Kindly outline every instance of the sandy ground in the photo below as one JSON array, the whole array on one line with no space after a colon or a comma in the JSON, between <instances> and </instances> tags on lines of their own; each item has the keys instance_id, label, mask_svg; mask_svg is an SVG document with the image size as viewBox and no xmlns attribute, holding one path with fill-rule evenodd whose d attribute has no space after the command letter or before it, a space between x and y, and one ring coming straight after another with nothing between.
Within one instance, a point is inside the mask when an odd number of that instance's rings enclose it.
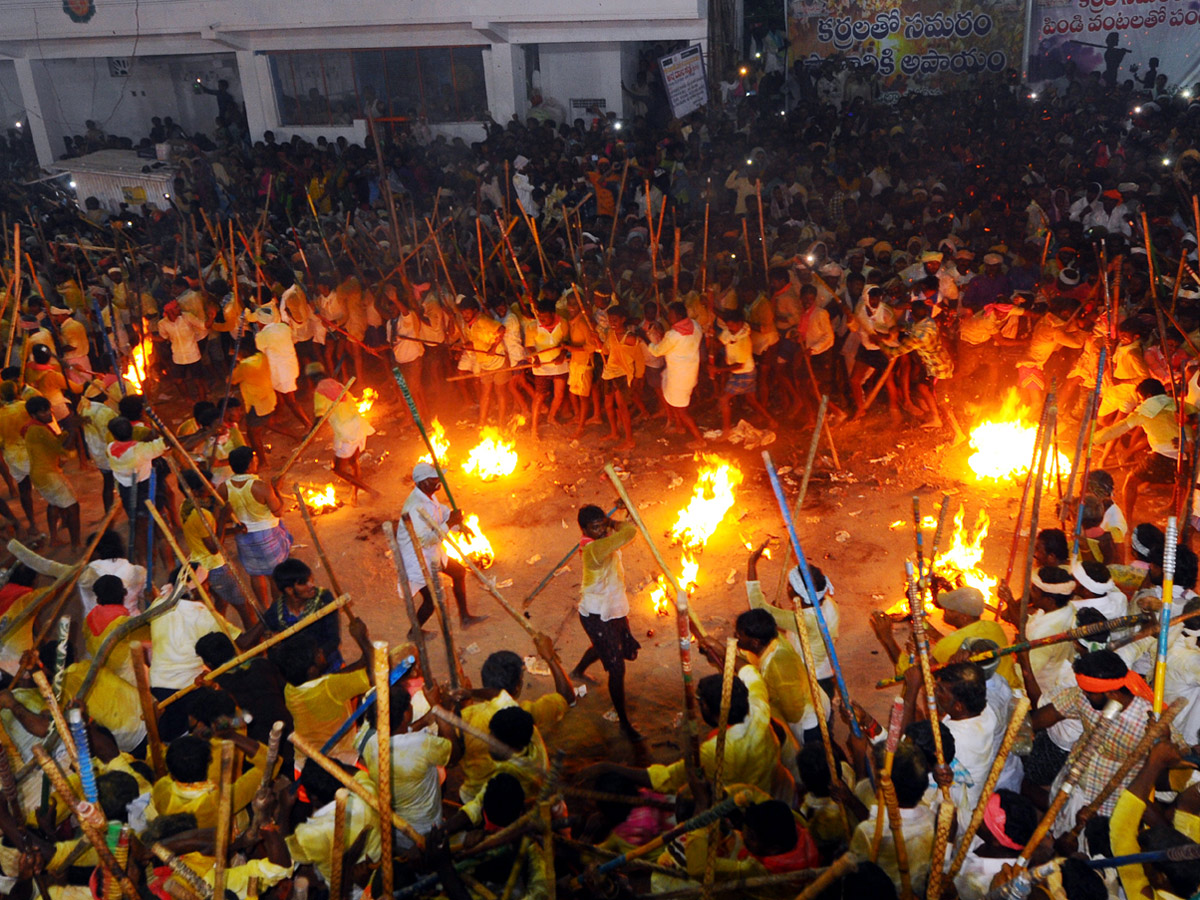
<instances>
[{"instance_id":1,"label":"sandy ground","mask_svg":"<svg viewBox=\"0 0 1200 900\"><path fill-rule=\"evenodd\" d=\"M922 515L935 515L943 491L952 494L952 513L965 503L968 524L985 508L992 520L982 567L993 576L1003 575L1023 485L977 481L966 465L970 446L950 447L950 428L926 432L912 423L891 427L882 400L864 423L849 423L832 429L842 467L836 470L823 440L805 506L796 524L807 558L832 578L841 615L838 650L851 696L880 718L886 716L893 693L874 689L875 681L891 672L869 624L870 612L899 600L904 590L904 560L913 556L912 496L920 497ZM450 441L448 476L460 507L476 515L495 549L496 561L489 573L516 606L578 539L575 512L585 502L610 507L616 497L602 467L612 461L629 476L624 483L669 563L678 564L680 549L669 545L667 532L691 495L698 466L681 435L664 435L661 421L634 422L636 450L615 457L597 442L607 429L593 425L579 445L569 441L573 427L546 428L539 444L523 429L514 438L520 461L514 475L488 483L461 471L465 456L478 440L472 408L444 401L442 421ZM363 460L363 477L381 492L316 517L317 528L344 590L350 593L373 638L401 642L409 628L380 524L395 520L411 487L411 465L424 450L404 404L390 399L387 388L369 416L376 429ZM647 547L639 540L624 552L633 631L643 648L628 670L631 717L648 739L637 749L620 736L603 683L592 688L550 738L567 749L570 769L598 758L641 764L678 758L682 688L674 618L654 615L647 587L658 571ZM722 643L745 601L746 543L774 537L773 560L764 560L759 570L768 599L776 594L785 532L758 450L712 442L708 451L737 464L744 474L734 506L703 551L693 605L710 636ZM472 579L468 589L472 611L491 618L463 632L452 612L453 634L465 671L477 684L479 667L489 652L503 648L532 655L532 641ZM551 635L568 670L588 645L575 613L580 570L574 559L534 602L529 613L533 625ZM794 504L809 442L810 428L784 425L768 448ZM288 477L302 485L320 487L334 479L321 471L332 459L328 435L316 439ZM285 519L296 539L294 554L319 570L315 551L293 502ZM553 689L549 676L528 674L525 691L530 697ZM446 661L440 638L428 644L438 677L445 677ZM84 529L100 519L96 493L85 496ZM273 461L277 466L294 444L273 435ZM1049 485L1040 523L1045 527L1055 512L1054 489ZM1075 425L1060 431L1063 452L1073 452ZM697 652L694 661L697 678L714 671ZM973 409L960 416L967 429L983 412ZM1141 511L1155 512L1157 496L1149 496ZM336 481L338 496L349 500L349 487ZM1013 584L1021 581L1024 541ZM180 404L167 398L160 405L169 410ZM589 674L604 679L599 664Z\"/></svg>"}]
</instances>

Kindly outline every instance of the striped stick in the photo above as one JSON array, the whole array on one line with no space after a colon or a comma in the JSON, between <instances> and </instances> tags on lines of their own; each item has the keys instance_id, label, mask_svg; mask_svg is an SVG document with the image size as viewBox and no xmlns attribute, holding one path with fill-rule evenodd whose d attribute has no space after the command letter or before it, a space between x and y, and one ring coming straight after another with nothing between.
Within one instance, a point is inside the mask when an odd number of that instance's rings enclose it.
<instances>
[{"instance_id":1,"label":"striped stick","mask_svg":"<svg viewBox=\"0 0 1200 900\"><path fill-rule=\"evenodd\" d=\"M392 810L392 761L390 696L391 684L389 676L389 644L385 641L373 641L373 678L376 695L377 776L376 780L378 812L381 823L388 823ZM383 852L381 867L382 897L392 897L394 892L394 863L391 852L392 840L391 828L383 827Z\"/></svg>"},{"instance_id":2,"label":"striped stick","mask_svg":"<svg viewBox=\"0 0 1200 900\"><path fill-rule=\"evenodd\" d=\"M879 774L888 776L889 781L901 733L904 715L904 698L898 695L894 699L890 715L886 741L883 771ZM882 841L884 816L878 814L869 858L871 862L876 862ZM881 781L877 786L876 797L877 809L885 809L885 798ZM899 844L899 839L893 831L894 839Z\"/></svg>"},{"instance_id":3,"label":"striped stick","mask_svg":"<svg viewBox=\"0 0 1200 900\"><path fill-rule=\"evenodd\" d=\"M432 671L425 634L419 621L413 595L395 529L391 522L385 521L380 525L391 552L393 564L397 577L397 588L401 595L410 625L410 632L414 637L423 680L432 680Z\"/></svg>"},{"instance_id":4,"label":"striped stick","mask_svg":"<svg viewBox=\"0 0 1200 900\"><path fill-rule=\"evenodd\" d=\"M912 513L916 562L916 570L919 584L925 585L923 549L923 530L921 524L920 504L919 497L914 494L912 498Z\"/></svg>"},{"instance_id":5,"label":"striped stick","mask_svg":"<svg viewBox=\"0 0 1200 900\"><path fill-rule=\"evenodd\" d=\"M452 509L458 509L449 484L439 459L438 455L431 442L406 380L398 365L392 368L392 374L403 396L424 443L429 451L432 463L442 484L449 502Z\"/></svg>"},{"instance_id":6,"label":"striped stick","mask_svg":"<svg viewBox=\"0 0 1200 900\"><path fill-rule=\"evenodd\" d=\"M452 629L447 610L441 582L441 570L430 566L415 530L415 526L410 515L406 513L400 517L409 536L412 547L421 569L423 577L433 596L440 621L451 686L456 691L465 679L461 667L461 663L457 655Z\"/></svg>"},{"instance_id":7,"label":"striped stick","mask_svg":"<svg viewBox=\"0 0 1200 900\"><path fill-rule=\"evenodd\" d=\"M83 719L82 712L78 707L73 707L67 711L67 718L72 738L75 745L78 757L78 769L85 800L94 804L99 802L94 768L91 754L86 725Z\"/></svg>"},{"instance_id":8,"label":"striped stick","mask_svg":"<svg viewBox=\"0 0 1200 900\"><path fill-rule=\"evenodd\" d=\"M1165 680L1167 661L1177 548L1177 519L1172 515L1167 521L1163 561L1162 601L1153 690L1153 712L1156 718L1162 714L1164 701Z\"/></svg>"},{"instance_id":9,"label":"striped stick","mask_svg":"<svg viewBox=\"0 0 1200 900\"><path fill-rule=\"evenodd\" d=\"M813 603L813 608L817 621L835 677L840 697L846 709L851 710L852 706L846 683L829 629L819 602L816 602L817 595L811 573L798 538L792 516L788 508L781 483L769 453L763 450L762 455L775 497L786 526L793 551L797 560L808 594ZM861 729L854 715L850 717L850 729L856 737L861 737Z\"/></svg>"}]
</instances>

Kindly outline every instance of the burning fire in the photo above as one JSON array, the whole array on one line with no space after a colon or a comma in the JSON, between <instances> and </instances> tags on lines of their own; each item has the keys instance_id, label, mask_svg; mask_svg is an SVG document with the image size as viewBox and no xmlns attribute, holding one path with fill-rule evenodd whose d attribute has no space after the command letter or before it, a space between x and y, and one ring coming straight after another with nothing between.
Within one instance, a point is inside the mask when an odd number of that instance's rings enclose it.
<instances>
[{"instance_id":1,"label":"burning fire","mask_svg":"<svg viewBox=\"0 0 1200 900\"><path fill-rule=\"evenodd\" d=\"M489 426L483 429L481 442L471 450L468 459L463 465L464 472L477 474L486 481L512 474L516 467L518 459L514 444L503 440L498 429Z\"/></svg>"},{"instance_id":2,"label":"burning fire","mask_svg":"<svg viewBox=\"0 0 1200 900\"><path fill-rule=\"evenodd\" d=\"M690 592L694 590L699 572L698 555L734 504L734 490L743 480L743 474L736 466L714 455L697 454L696 458L701 465L691 499L687 507L680 511L670 533L673 542L683 546L682 570L678 580L681 587ZM669 613L668 586L664 577L660 574L651 589L650 599L656 614L664 616ZM743 536L738 537L749 549L753 549L749 541Z\"/></svg>"},{"instance_id":3,"label":"burning fire","mask_svg":"<svg viewBox=\"0 0 1200 900\"><path fill-rule=\"evenodd\" d=\"M494 551L490 542L482 532L477 515L473 514L466 518L464 525L474 534L470 538L464 532L455 532L454 541L476 565L483 569L489 568L495 561ZM443 548L450 558L463 562L462 558L456 548L452 546L450 540L445 540L443 544Z\"/></svg>"},{"instance_id":4,"label":"burning fire","mask_svg":"<svg viewBox=\"0 0 1200 900\"><path fill-rule=\"evenodd\" d=\"M970 532L964 527L965 515L965 506L961 506L954 518L954 527L951 535L949 548L934 561L933 572L946 580L955 588L968 586L978 588L987 599L994 592L998 579L990 576L979 567L983 554L983 544L990 526L990 518L985 509L980 509L973 528ZM893 615L908 615L909 605L905 597L886 611Z\"/></svg>"},{"instance_id":5,"label":"burning fire","mask_svg":"<svg viewBox=\"0 0 1200 900\"><path fill-rule=\"evenodd\" d=\"M668 599L668 587L665 577L660 574L651 588L650 599L656 614L664 617L670 614L671 603ZM698 561L689 554L685 553L682 560L682 571L678 579L680 586L690 594L694 591L698 574Z\"/></svg>"},{"instance_id":6,"label":"burning fire","mask_svg":"<svg viewBox=\"0 0 1200 900\"><path fill-rule=\"evenodd\" d=\"M680 544L687 550L703 547L707 542L734 503L734 490L743 480L743 475L737 467L714 455L697 453L697 460L702 463L689 505L680 512L671 531L672 540Z\"/></svg>"},{"instance_id":7,"label":"burning fire","mask_svg":"<svg viewBox=\"0 0 1200 900\"><path fill-rule=\"evenodd\" d=\"M371 409L378 396L378 392L372 388L367 387L364 391L360 400L358 401L357 408L359 415L366 415Z\"/></svg>"},{"instance_id":8,"label":"burning fire","mask_svg":"<svg viewBox=\"0 0 1200 900\"><path fill-rule=\"evenodd\" d=\"M439 463L445 459L450 445L439 419L435 418L427 434L430 442L437 456ZM418 458L418 462L424 462L432 464L434 459L427 453Z\"/></svg>"},{"instance_id":9,"label":"burning fire","mask_svg":"<svg viewBox=\"0 0 1200 900\"><path fill-rule=\"evenodd\" d=\"M152 340L146 337L132 349L130 363L123 374L123 378L126 383L134 387L136 391L140 392L146 377L148 361L152 351Z\"/></svg>"},{"instance_id":10,"label":"burning fire","mask_svg":"<svg viewBox=\"0 0 1200 900\"><path fill-rule=\"evenodd\" d=\"M308 488L304 490L304 502L311 511L316 512L336 507L339 502L332 483L327 483L323 490Z\"/></svg>"},{"instance_id":11,"label":"burning fire","mask_svg":"<svg viewBox=\"0 0 1200 900\"><path fill-rule=\"evenodd\" d=\"M1037 424L1027 424L1030 411L1022 405L1015 390L1010 390L996 418L985 421L975 426L970 433L970 444L974 451L967 463L978 479L1013 480L1026 476L1029 472L1037 433ZM1063 471L1070 470L1071 460L1056 449L1058 470ZM1055 460L1047 457L1045 478L1049 478L1053 469Z\"/></svg>"}]
</instances>

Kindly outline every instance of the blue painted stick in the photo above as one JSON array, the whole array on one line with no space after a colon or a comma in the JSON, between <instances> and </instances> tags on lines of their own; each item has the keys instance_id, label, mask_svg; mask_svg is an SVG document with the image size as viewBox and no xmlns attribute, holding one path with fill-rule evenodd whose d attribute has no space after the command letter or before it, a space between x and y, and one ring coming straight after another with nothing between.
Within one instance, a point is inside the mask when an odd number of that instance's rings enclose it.
<instances>
[{"instance_id":1,"label":"blue painted stick","mask_svg":"<svg viewBox=\"0 0 1200 900\"><path fill-rule=\"evenodd\" d=\"M146 591L153 591L154 554L155 532L155 523L153 517L149 517L147 525L147 539L146 568L147 574ZM148 498L151 505L155 506L157 483L157 471L152 467L149 478ZM136 492L136 483L134 488ZM135 509L135 518L137 513Z\"/></svg>"},{"instance_id":2,"label":"blue painted stick","mask_svg":"<svg viewBox=\"0 0 1200 900\"><path fill-rule=\"evenodd\" d=\"M847 712L852 709L847 687L832 638L814 587L813 579L796 532L792 516L788 507L779 478L768 451L763 451L762 456L775 496L786 526L791 544L808 594L812 601L816 618L835 677L840 697ZM861 731L855 715L849 715L850 728L856 737L861 737Z\"/></svg>"},{"instance_id":3,"label":"blue painted stick","mask_svg":"<svg viewBox=\"0 0 1200 900\"><path fill-rule=\"evenodd\" d=\"M68 723L77 752L80 778L85 800L90 803L95 804L99 802L95 776L86 727L80 709L76 707L67 711Z\"/></svg>"},{"instance_id":4,"label":"blue painted stick","mask_svg":"<svg viewBox=\"0 0 1200 900\"><path fill-rule=\"evenodd\" d=\"M1103 347L1100 354L1098 365L1098 372L1092 397L1091 410L1091 418L1088 428L1087 450L1084 460L1084 466L1079 488L1080 494L1070 559L1074 560L1078 558L1079 546L1082 527L1082 518L1087 491L1086 484L1091 465L1091 457L1095 428L1099 415L1098 406L1100 398L1102 380L1108 349ZM1031 534L1030 541L1034 540L1037 536Z\"/></svg>"},{"instance_id":5,"label":"blue painted stick","mask_svg":"<svg viewBox=\"0 0 1200 900\"><path fill-rule=\"evenodd\" d=\"M119 363L109 334L105 327L101 310L98 301L93 298L92 305L104 343L108 357L118 384L122 398L127 395L124 379L120 370Z\"/></svg>"},{"instance_id":6,"label":"blue painted stick","mask_svg":"<svg viewBox=\"0 0 1200 900\"><path fill-rule=\"evenodd\" d=\"M328 755L330 751L375 702L376 696L374 687L364 695L362 701L356 709L342 724L338 729L325 743L321 748L321 754ZM394 685L415 665L415 657L410 655L398 663L391 671L389 677L389 684Z\"/></svg>"}]
</instances>

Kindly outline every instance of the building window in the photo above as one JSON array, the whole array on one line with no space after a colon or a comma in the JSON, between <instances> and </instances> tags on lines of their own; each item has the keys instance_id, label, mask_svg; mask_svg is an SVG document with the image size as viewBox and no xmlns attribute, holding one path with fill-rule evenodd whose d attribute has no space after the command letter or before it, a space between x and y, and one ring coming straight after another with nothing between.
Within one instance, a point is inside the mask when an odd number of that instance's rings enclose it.
<instances>
[{"instance_id":1,"label":"building window","mask_svg":"<svg viewBox=\"0 0 1200 900\"><path fill-rule=\"evenodd\" d=\"M443 47L435 48L375 50L274 52L268 55L282 124L293 126L350 125L354 119L375 118L406 119L424 115L430 122L468 121L483 118L488 109L481 47Z\"/></svg>"}]
</instances>

